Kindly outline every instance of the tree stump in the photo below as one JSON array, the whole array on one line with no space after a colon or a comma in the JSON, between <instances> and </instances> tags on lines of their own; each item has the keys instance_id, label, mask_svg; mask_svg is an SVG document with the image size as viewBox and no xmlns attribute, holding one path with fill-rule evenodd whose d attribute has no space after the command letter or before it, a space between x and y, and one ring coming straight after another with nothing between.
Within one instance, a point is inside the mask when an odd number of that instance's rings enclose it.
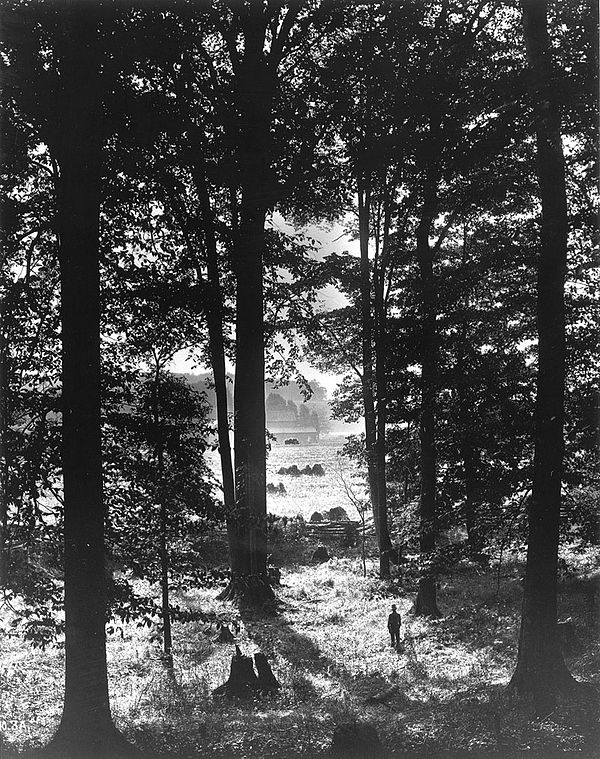
<instances>
[{"instance_id":1,"label":"tree stump","mask_svg":"<svg viewBox=\"0 0 600 759\"><path fill-rule=\"evenodd\" d=\"M236 644L236 652L232 657L229 678L225 683L213 690L213 695L218 696L224 696L228 698L243 698L252 696L257 689L258 681L253 667L253 663L251 658L242 654L238 646Z\"/></svg>"},{"instance_id":2,"label":"tree stump","mask_svg":"<svg viewBox=\"0 0 600 759\"><path fill-rule=\"evenodd\" d=\"M257 684L257 689L264 693L273 693L280 689L280 685L274 675L265 655L259 652L254 655L255 666L258 673Z\"/></svg>"},{"instance_id":3,"label":"tree stump","mask_svg":"<svg viewBox=\"0 0 600 759\"><path fill-rule=\"evenodd\" d=\"M335 728L332 741L331 751L332 755L341 759L348 757L355 759L371 759L375 757L385 757L385 752L378 735L373 725L367 722L342 723Z\"/></svg>"},{"instance_id":4,"label":"tree stump","mask_svg":"<svg viewBox=\"0 0 600 759\"><path fill-rule=\"evenodd\" d=\"M255 654L254 659L259 676L256 675L251 657L243 655L236 644L236 650L232 658L229 678L225 683L213 690L213 696L223 696L227 698L247 698L259 693L273 693L280 689L280 685L274 675L265 655L260 652Z\"/></svg>"}]
</instances>

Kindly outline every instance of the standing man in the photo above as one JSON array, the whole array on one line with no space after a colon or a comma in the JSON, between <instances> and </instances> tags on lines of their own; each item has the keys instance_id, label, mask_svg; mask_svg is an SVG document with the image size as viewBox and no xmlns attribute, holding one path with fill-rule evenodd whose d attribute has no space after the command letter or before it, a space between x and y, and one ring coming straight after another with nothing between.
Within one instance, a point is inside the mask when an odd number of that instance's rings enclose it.
<instances>
[{"instance_id":1,"label":"standing man","mask_svg":"<svg viewBox=\"0 0 600 759\"><path fill-rule=\"evenodd\" d=\"M388 622L387 626L391 636L391 643L392 647L399 647L400 644L399 635L401 624L401 618L397 611L396 605L392 605L391 609L392 609L391 613L388 618Z\"/></svg>"}]
</instances>

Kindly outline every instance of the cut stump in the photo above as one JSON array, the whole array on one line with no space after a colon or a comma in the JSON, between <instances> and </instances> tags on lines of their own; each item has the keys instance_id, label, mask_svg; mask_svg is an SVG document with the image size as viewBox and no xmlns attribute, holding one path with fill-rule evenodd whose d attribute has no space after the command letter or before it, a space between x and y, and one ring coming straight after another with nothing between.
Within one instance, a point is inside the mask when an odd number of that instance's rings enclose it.
<instances>
[{"instance_id":1,"label":"cut stump","mask_svg":"<svg viewBox=\"0 0 600 759\"><path fill-rule=\"evenodd\" d=\"M280 685L274 675L265 655L259 652L254 655L255 666L258 673L257 684L257 689L264 693L273 693L280 689Z\"/></svg>"},{"instance_id":2,"label":"cut stump","mask_svg":"<svg viewBox=\"0 0 600 759\"><path fill-rule=\"evenodd\" d=\"M213 690L213 695L218 696L224 696L228 698L239 698L250 697L257 689L258 680L254 671L252 660L251 658L242 654L238 646L236 644L236 651L231 660L230 674L228 679L225 683Z\"/></svg>"},{"instance_id":3,"label":"cut stump","mask_svg":"<svg viewBox=\"0 0 600 759\"><path fill-rule=\"evenodd\" d=\"M258 651L254 656L258 677L254 669L252 658L242 654L238 646L236 646L236 651L232 658L229 678L225 683L213 690L213 696L223 696L227 698L247 698L259 693L273 693L280 689L280 685L274 675L265 655Z\"/></svg>"}]
</instances>

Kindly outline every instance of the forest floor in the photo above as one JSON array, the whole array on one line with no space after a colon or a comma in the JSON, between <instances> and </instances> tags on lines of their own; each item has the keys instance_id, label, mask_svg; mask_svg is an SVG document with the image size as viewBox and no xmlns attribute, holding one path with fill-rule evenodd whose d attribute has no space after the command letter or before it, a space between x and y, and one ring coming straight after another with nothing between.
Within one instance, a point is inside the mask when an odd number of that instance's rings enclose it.
<instances>
[{"instance_id":1,"label":"forest floor","mask_svg":"<svg viewBox=\"0 0 600 759\"><path fill-rule=\"evenodd\" d=\"M265 653L282 688L277 695L236 702L213 696L211 691L227 679L234 645L215 643L216 629L200 622L176 623L174 678L167 675L153 631L131 623L116 627L108 639L109 673L113 714L120 729L144 751L168 753L171 757L287 757L319 754L328 750L336 724L357 720L371 721L388 751L416 757L463 756L513 757L523 752L541 759L556 755L595 756L600 743L597 727L597 706L590 697L560 703L551 713L537 716L532 705L517 698L507 687L515 662L523 565L517 560L504 566L499 593L495 571L462 565L440 582L439 601L444 617L435 621L413 618L414 580L398 581L394 596L376 577L372 557L364 579L357 549L332 548L333 558L320 566L309 563L314 545L306 539L279 548L291 558L282 570L281 611L277 616L242 614L230 604L215 601L216 590L190 590L179 599L182 605L240 625L236 640L243 653ZM33 649L16 638L0 639L0 728L3 735L2 759L47 742L56 727L61 711L63 648ZM571 671L580 679L600 684L599 665L597 553L562 552L567 570L560 583L560 619L571 616L579 643L568 660ZM392 602L396 603L403 618L401 653L391 649L385 623ZM398 686L384 704L369 704L368 699L393 685ZM211 544L215 556L222 555L225 545Z\"/></svg>"}]
</instances>

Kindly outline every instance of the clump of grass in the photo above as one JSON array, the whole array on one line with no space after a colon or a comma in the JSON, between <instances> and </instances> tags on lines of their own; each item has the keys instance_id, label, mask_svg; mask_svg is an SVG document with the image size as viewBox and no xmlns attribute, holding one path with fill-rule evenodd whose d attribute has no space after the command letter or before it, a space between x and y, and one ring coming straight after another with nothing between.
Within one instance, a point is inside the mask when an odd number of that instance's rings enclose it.
<instances>
[{"instance_id":1,"label":"clump of grass","mask_svg":"<svg viewBox=\"0 0 600 759\"><path fill-rule=\"evenodd\" d=\"M342 625L346 622L346 618L344 614L343 614L338 611L333 612L328 614L322 619L324 624L338 625Z\"/></svg>"}]
</instances>

